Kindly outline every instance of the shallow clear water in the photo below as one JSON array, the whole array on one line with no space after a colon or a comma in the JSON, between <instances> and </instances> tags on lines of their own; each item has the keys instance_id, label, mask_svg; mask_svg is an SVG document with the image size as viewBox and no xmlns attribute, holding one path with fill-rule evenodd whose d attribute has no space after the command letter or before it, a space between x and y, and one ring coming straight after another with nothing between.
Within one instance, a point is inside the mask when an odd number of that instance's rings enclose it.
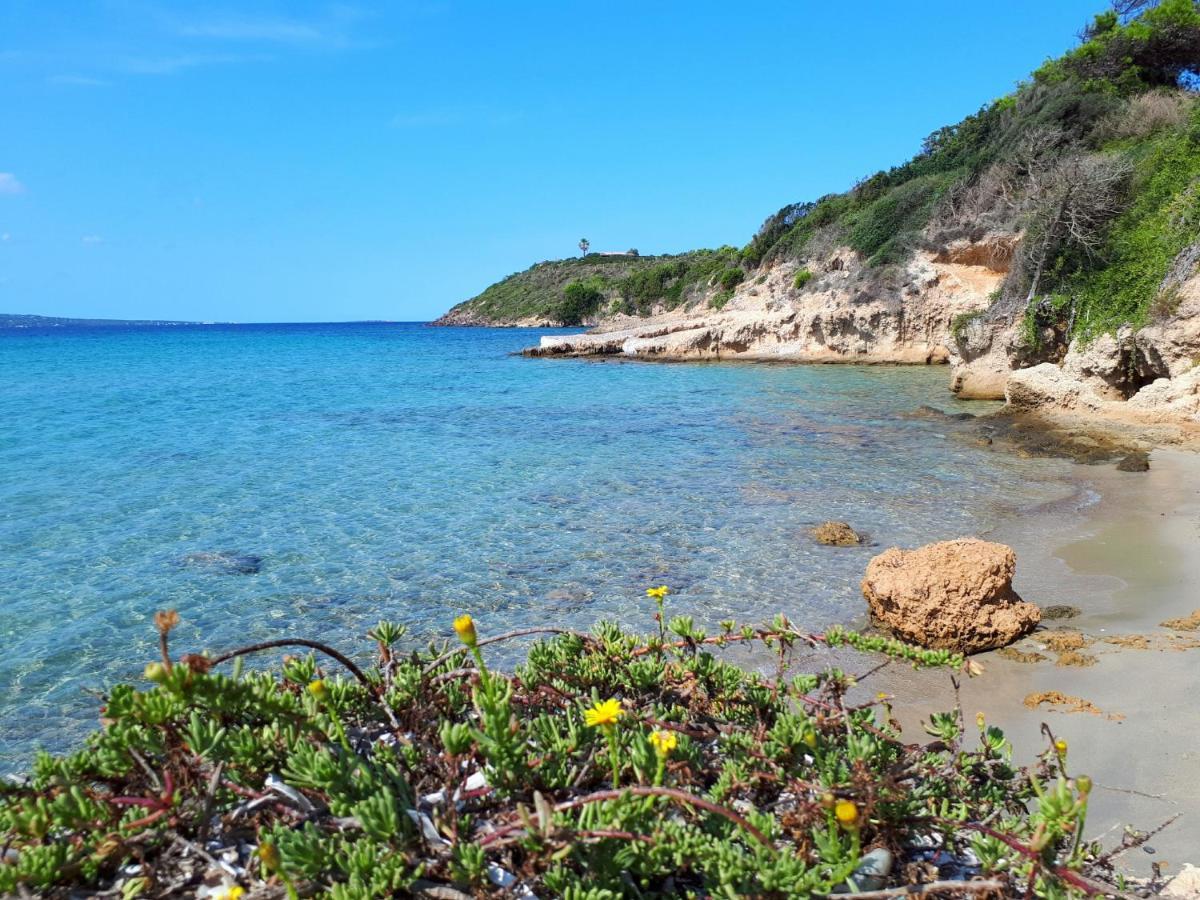
<instances>
[{"instance_id":1,"label":"shallow clear water","mask_svg":"<svg viewBox=\"0 0 1200 900\"><path fill-rule=\"evenodd\" d=\"M945 368L674 364L525 359L510 354L537 339L539 332L367 324L0 331L0 769L16 768L39 745L60 750L95 726L96 704L83 690L136 675L154 655L153 610L178 607L184 623L173 637L177 649L221 649L274 636L318 636L350 651L367 648L359 636L381 616L409 622L417 639L448 634L452 614L471 610L483 632L544 623L586 625L603 616L650 628L645 586L665 582L675 589L670 608L712 621L731 616L761 621L779 610L813 628L862 614L858 580L878 545L908 545L979 532L1007 513L1061 494L1066 463L1016 458L951 439L939 422L904 416L922 404L980 410L950 399ZM827 518L844 519L870 534L875 547L832 549L813 545L805 528ZM242 572L221 553L262 558L257 572Z\"/></svg>"}]
</instances>

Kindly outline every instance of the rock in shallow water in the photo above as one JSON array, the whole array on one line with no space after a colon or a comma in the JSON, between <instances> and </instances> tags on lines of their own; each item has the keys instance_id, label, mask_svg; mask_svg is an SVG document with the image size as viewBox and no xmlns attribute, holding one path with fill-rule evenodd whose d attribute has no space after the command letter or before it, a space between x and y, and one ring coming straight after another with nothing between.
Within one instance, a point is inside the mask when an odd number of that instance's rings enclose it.
<instances>
[{"instance_id":1,"label":"rock in shallow water","mask_svg":"<svg viewBox=\"0 0 1200 900\"><path fill-rule=\"evenodd\" d=\"M182 566L204 568L224 574L257 574L261 569L263 558L259 556L229 551L222 551L216 552L202 551L188 554L183 557L180 562Z\"/></svg>"},{"instance_id":2,"label":"rock in shallow water","mask_svg":"<svg viewBox=\"0 0 1200 900\"><path fill-rule=\"evenodd\" d=\"M847 523L839 521L828 521L810 530L813 537L821 544L832 546L854 546L863 543L863 537L858 533Z\"/></svg>"},{"instance_id":3,"label":"rock in shallow water","mask_svg":"<svg viewBox=\"0 0 1200 900\"><path fill-rule=\"evenodd\" d=\"M1144 472L1149 470L1150 466L1148 453L1138 451L1129 454L1120 460L1116 467L1119 471L1128 472Z\"/></svg>"},{"instance_id":4,"label":"rock in shallow water","mask_svg":"<svg viewBox=\"0 0 1200 900\"><path fill-rule=\"evenodd\" d=\"M892 548L870 560L861 586L874 619L904 640L929 648L974 653L1005 646L1033 629L1041 619L1040 609L1018 597L1011 585L1016 563L1014 551L1005 545L973 539L964 539L931 544L911 551Z\"/></svg>"}]
</instances>

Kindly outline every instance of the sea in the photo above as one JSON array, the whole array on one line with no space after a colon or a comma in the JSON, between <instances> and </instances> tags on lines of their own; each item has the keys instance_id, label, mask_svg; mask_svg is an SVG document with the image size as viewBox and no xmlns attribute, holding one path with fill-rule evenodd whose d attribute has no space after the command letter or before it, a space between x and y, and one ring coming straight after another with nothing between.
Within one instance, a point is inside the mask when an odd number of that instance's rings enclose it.
<instances>
[{"instance_id":1,"label":"sea","mask_svg":"<svg viewBox=\"0 0 1200 900\"><path fill-rule=\"evenodd\" d=\"M175 653L223 650L285 636L315 638L365 660L372 648L364 633L381 618L405 623L412 647L447 638L455 614L470 612L482 635L535 626L587 627L604 618L647 632L654 627L647 586L669 585L668 611L711 625L726 618L758 624L781 612L807 629L863 621L860 581L869 558L884 548L978 534L1067 492L1068 462L1021 458L964 437L944 419L916 414L921 406L974 414L994 407L955 401L945 367L842 366L524 358L517 351L553 331L430 327L419 323L24 328L0 331L0 773L24 769L36 750L68 751L99 725L99 691L140 674L157 655L154 611L178 609L182 623L171 637ZM836 549L815 544L808 529L827 519L845 520L868 537L862 546Z\"/></svg>"}]
</instances>

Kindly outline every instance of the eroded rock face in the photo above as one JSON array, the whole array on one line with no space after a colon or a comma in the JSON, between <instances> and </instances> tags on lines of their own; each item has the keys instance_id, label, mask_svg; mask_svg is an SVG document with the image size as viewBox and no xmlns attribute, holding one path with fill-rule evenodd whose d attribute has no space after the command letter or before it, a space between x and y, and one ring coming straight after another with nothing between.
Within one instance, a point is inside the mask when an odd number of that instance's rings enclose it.
<instances>
[{"instance_id":1,"label":"eroded rock face","mask_svg":"<svg viewBox=\"0 0 1200 900\"><path fill-rule=\"evenodd\" d=\"M962 539L931 544L909 551L893 548L871 559L861 586L874 619L904 640L929 648L974 653L1005 646L1033 629L1041 619L1039 608L1020 599L1011 586L1016 562L1014 551L1005 545L973 539Z\"/></svg>"},{"instance_id":2,"label":"eroded rock face","mask_svg":"<svg viewBox=\"0 0 1200 900\"><path fill-rule=\"evenodd\" d=\"M929 252L918 251L892 283L874 282L874 274L851 248L837 247L804 264L814 277L804 289L794 287L799 263L786 262L767 267L755 278L739 285L723 309L671 310L647 319L612 319L586 334L542 337L540 345L524 351L529 356L581 356L608 355L654 359L750 359L819 362L942 364L950 361L951 325L958 315L983 308L1004 275L984 265L938 258ZM952 258L974 259L964 249Z\"/></svg>"}]
</instances>

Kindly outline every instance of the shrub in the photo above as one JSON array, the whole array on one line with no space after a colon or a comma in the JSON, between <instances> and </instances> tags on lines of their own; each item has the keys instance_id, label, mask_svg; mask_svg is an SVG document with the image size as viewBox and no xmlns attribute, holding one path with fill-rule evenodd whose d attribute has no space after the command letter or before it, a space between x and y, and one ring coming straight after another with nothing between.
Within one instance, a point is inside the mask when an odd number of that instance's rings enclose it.
<instances>
[{"instance_id":1,"label":"shrub","mask_svg":"<svg viewBox=\"0 0 1200 900\"><path fill-rule=\"evenodd\" d=\"M813 278L813 274L808 268L803 268L796 272L793 282L793 288L796 290L802 290Z\"/></svg>"},{"instance_id":2,"label":"shrub","mask_svg":"<svg viewBox=\"0 0 1200 900\"><path fill-rule=\"evenodd\" d=\"M908 250L907 242L913 239L917 231L927 223L934 203L948 182L944 176L928 175L915 178L889 190L855 214L847 239L850 246L876 263L893 262Z\"/></svg>"},{"instance_id":3,"label":"shrub","mask_svg":"<svg viewBox=\"0 0 1200 900\"><path fill-rule=\"evenodd\" d=\"M793 646L851 648L922 666L963 667L962 657L836 628L808 635L782 617L758 629L727 622L709 635L687 617L665 617L665 588L656 588L657 632L646 638L601 623L591 634L552 627L510 676L486 665L484 645L530 633L526 630L482 640L468 615L453 622L463 647L402 648L404 626L383 621L370 632L376 663L366 671L331 647L312 641L273 641L217 655L171 658L167 637L178 616L158 614L162 659L146 666L147 687L115 686L104 699L103 726L81 750L64 757L39 756L27 783L0 786L0 893L194 896L205 879L274 896L317 894L347 900L458 886L476 896L505 893L519 880L542 896L811 896L850 886L864 847L884 846L904 853L892 882L905 883L906 864L934 845L949 859L971 850L996 893L1016 894L1028 884L1040 897L1112 890L1093 885L1095 848L1080 839L1092 784L1068 773L1066 743L1057 740L1028 770L1012 767L1008 741L979 717L969 735L959 711L933 715L925 728L936 740L925 746L901 741L885 694L871 703L846 703L853 679L838 670L788 676L784 662ZM762 646L781 661L774 678L740 669L717 656L729 645ZM295 644L322 654L286 658L278 674L240 670L243 655ZM230 847L225 870L202 850Z\"/></svg>"},{"instance_id":4,"label":"shrub","mask_svg":"<svg viewBox=\"0 0 1200 900\"><path fill-rule=\"evenodd\" d=\"M1114 221L1096 262L1081 261L1074 273L1063 276L1057 289L1075 294L1078 303L1077 332L1085 338L1115 328L1124 323L1143 324L1177 256L1194 240L1200 227L1200 134L1166 132L1136 153L1132 195L1127 209ZM1200 130L1200 110L1192 116Z\"/></svg>"},{"instance_id":5,"label":"shrub","mask_svg":"<svg viewBox=\"0 0 1200 900\"><path fill-rule=\"evenodd\" d=\"M727 304L733 295L733 290L729 289L723 289L715 294L709 301L709 306L714 309L719 310L723 309Z\"/></svg>"},{"instance_id":6,"label":"shrub","mask_svg":"<svg viewBox=\"0 0 1200 900\"><path fill-rule=\"evenodd\" d=\"M961 344L971 323L979 319L985 315L985 310L974 310L957 314L952 320L951 325L951 333L952 337L956 343Z\"/></svg>"},{"instance_id":7,"label":"shrub","mask_svg":"<svg viewBox=\"0 0 1200 900\"><path fill-rule=\"evenodd\" d=\"M1097 137L1099 141L1143 140L1158 132L1182 128L1188 121L1195 99L1181 90L1156 90L1135 96L1119 111L1108 117L1097 129Z\"/></svg>"},{"instance_id":8,"label":"shrub","mask_svg":"<svg viewBox=\"0 0 1200 900\"><path fill-rule=\"evenodd\" d=\"M742 269L730 267L721 272L716 282L725 290L731 291L744 280L745 273Z\"/></svg>"},{"instance_id":9,"label":"shrub","mask_svg":"<svg viewBox=\"0 0 1200 900\"><path fill-rule=\"evenodd\" d=\"M601 306L605 299L602 282L597 279L590 279L585 282L578 281L567 284L563 291L563 297L558 307L556 317L564 326L573 326L581 324L588 317L594 314Z\"/></svg>"}]
</instances>

